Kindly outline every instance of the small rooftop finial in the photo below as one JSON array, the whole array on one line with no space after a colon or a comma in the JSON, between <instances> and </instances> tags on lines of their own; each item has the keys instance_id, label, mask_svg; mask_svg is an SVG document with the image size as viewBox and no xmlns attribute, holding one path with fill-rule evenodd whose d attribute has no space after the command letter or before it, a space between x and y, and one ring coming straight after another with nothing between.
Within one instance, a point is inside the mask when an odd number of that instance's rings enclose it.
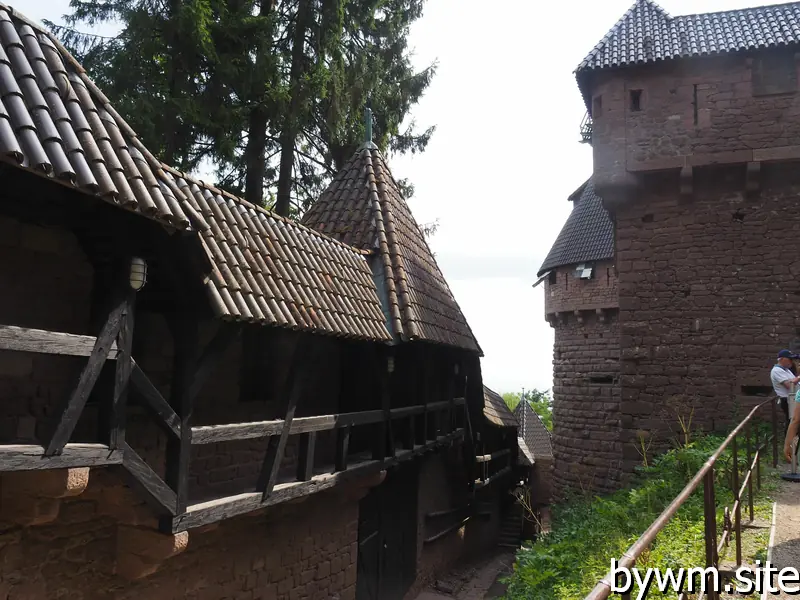
<instances>
[{"instance_id":1,"label":"small rooftop finial","mask_svg":"<svg viewBox=\"0 0 800 600\"><path fill-rule=\"evenodd\" d=\"M369 96L367 99L365 111L365 144L368 145L372 143L372 120L371 99Z\"/></svg>"}]
</instances>

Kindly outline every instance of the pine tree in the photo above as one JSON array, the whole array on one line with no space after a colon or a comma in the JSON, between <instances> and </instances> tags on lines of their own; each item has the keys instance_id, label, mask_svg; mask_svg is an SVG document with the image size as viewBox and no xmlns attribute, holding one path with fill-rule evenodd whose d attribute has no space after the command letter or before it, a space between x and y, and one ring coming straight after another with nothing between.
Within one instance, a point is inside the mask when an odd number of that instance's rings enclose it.
<instances>
[{"instance_id":1,"label":"pine tree","mask_svg":"<svg viewBox=\"0 0 800 600\"><path fill-rule=\"evenodd\" d=\"M170 164L187 171L195 170L205 158L216 165L219 185L257 204L270 205L283 215L306 208L316 197L363 140L363 110L367 101L373 102L375 141L383 151L423 152L434 128L417 133L413 124L402 132L399 128L429 85L436 65L416 73L411 65L407 41L410 25L421 16L424 0L136 0L71 0L72 12L65 27L49 25L86 68L148 146ZM117 20L123 27L119 35L110 39L84 35L77 31L81 23L93 23ZM413 187L406 183L406 194L413 193Z\"/></svg>"}]
</instances>

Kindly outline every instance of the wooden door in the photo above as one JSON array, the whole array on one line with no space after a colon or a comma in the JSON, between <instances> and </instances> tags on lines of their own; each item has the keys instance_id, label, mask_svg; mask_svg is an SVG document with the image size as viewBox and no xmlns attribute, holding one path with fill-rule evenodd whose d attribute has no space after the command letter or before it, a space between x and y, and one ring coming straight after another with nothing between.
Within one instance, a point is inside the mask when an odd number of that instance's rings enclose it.
<instances>
[{"instance_id":1,"label":"wooden door","mask_svg":"<svg viewBox=\"0 0 800 600\"><path fill-rule=\"evenodd\" d=\"M418 470L415 464L406 464L389 472L384 482L372 490L362 500L359 507L359 525L358 540L359 546L356 600L401 600L414 582L416 575L417 536L418 518L417 512Z\"/></svg>"}]
</instances>

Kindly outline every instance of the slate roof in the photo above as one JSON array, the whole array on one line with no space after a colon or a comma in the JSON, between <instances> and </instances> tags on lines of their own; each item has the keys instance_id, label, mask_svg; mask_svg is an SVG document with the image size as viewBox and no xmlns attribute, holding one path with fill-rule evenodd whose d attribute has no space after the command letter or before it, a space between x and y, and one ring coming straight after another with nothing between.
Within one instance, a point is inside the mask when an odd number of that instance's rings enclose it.
<instances>
[{"instance_id":1,"label":"slate roof","mask_svg":"<svg viewBox=\"0 0 800 600\"><path fill-rule=\"evenodd\" d=\"M782 46L800 42L800 2L796 2L717 12L672 17L653 0L637 0L634 4L589 53L576 70L579 84L583 83L582 74L594 70L676 59Z\"/></svg>"},{"instance_id":2,"label":"slate roof","mask_svg":"<svg viewBox=\"0 0 800 600\"><path fill-rule=\"evenodd\" d=\"M501 396L484 385L483 387L484 393L484 407L483 411L484 415L491 424L501 427L518 427L517 421L513 414Z\"/></svg>"},{"instance_id":3,"label":"slate roof","mask_svg":"<svg viewBox=\"0 0 800 600\"><path fill-rule=\"evenodd\" d=\"M201 214L210 227L200 235L213 265L212 273L206 283L211 303L219 317L238 321L255 322L367 340L390 341L375 283L364 253L300 225L166 167L169 175L192 207Z\"/></svg>"},{"instance_id":4,"label":"slate roof","mask_svg":"<svg viewBox=\"0 0 800 600\"><path fill-rule=\"evenodd\" d=\"M541 419L527 402L520 402L514 410L514 415L518 423L518 441L521 450L519 460L525 465L525 458L532 463L538 460L552 460L553 456L551 440L551 436Z\"/></svg>"},{"instance_id":5,"label":"slate roof","mask_svg":"<svg viewBox=\"0 0 800 600\"><path fill-rule=\"evenodd\" d=\"M317 202L307 211L302 220L307 226L357 248L374 253L385 285L385 308L392 333L404 340L423 340L479 352L480 348L429 247L382 155L374 144L368 143L361 147L336 176Z\"/></svg>"},{"instance_id":6,"label":"slate roof","mask_svg":"<svg viewBox=\"0 0 800 600\"><path fill-rule=\"evenodd\" d=\"M202 229L202 219L183 206L172 187L163 185L164 177L160 164L143 146L129 126L116 112L105 97L89 79L82 68L54 37L9 7L0 3L0 160L80 190L162 222L176 228L187 229L193 224Z\"/></svg>"},{"instance_id":7,"label":"slate roof","mask_svg":"<svg viewBox=\"0 0 800 600\"><path fill-rule=\"evenodd\" d=\"M614 257L614 225L603 205L601 198L595 194L591 177L568 198L574 203L572 211L539 270L538 276L553 268L586 262L608 259Z\"/></svg>"}]
</instances>

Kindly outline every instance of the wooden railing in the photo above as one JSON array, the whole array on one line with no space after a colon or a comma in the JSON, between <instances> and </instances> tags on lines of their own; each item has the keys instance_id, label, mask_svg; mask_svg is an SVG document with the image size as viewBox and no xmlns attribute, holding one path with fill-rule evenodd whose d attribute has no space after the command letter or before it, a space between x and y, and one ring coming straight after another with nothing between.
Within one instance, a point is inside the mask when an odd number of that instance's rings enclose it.
<instances>
[{"instance_id":1,"label":"wooden railing","mask_svg":"<svg viewBox=\"0 0 800 600\"><path fill-rule=\"evenodd\" d=\"M475 489L477 490L487 486L511 473L513 466L512 461L514 457L510 448L505 448L489 454L477 456L476 459L480 473L479 477L475 482ZM506 465L501 467L502 464Z\"/></svg>"},{"instance_id":2,"label":"wooden railing","mask_svg":"<svg viewBox=\"0 0 800 600\"><path fill-rule=\"evenodd\" d=\"M719 564L719 554L735 533L736 553L736 567L742 566L741 533L741 519L742 497L746 494L748 500L749 518L753 521L753 475L755 471L757 489L761 489L761 453L766 452L771 444L773 468L777 466L778 457L777 448L778 431L776 401L772 398L752 409L745 419L739 423L681 492L618 561L619 569L632 569L641 555L648 550L658 535L671 520L690 496L703 484L705 524L704 538L707 569L711 567L718 570ZM717 461L730 446L732 454L732 474L733 478L732 507L726 507L721 537L717 540L717 510L714 472ZM752 422L755 414L771 405L771 435L767 435L763 441L757 439L752 447ZM605 600L610 597L614 574L610 571L583 600ZM746 435L747 470L741 483L738 465L738 437L744 431ZM713 573L706 571L706 600L719 600L719 593L714 588ZM688 592L683 592L678 596L678 600L688 600ZM621 594L622 600L630 600L631 592Z\"/></svg>"},{"instance_id":3,"label":"wooden railing","mask_svg":"<svg viewBox=\"0 0 800 600\"><path fill-rule=\"evenodd\" d=\"M0 326L0 350L89 357L77 384L51 425L52 434L45 445L0 446L0 471L115 465L122 464L134 485L161 516L161 529L175 533L329 488L349 479L374 473L464 436L469 421L464 397L424 405L390 408L387 388L384 384L379 410L293 418L302 386L299 370L287 375L287 406L285 419L192 427L188 419L192 402L225 349L238 336L239 328L223 325L199 357L195 359L196 338L189 332L180 335L170 400L165 399L130 354L132 303L123 301L112 311L98 338L10 326ZM189 505L188 498L189 461L191 445L269 438L256 491ZM129 390L139 397L168 437L165 478L160 477L125 440L125 414ZM117 361L113 396L104 408L107 415L100 430L108 435L108 444L67 444L106 360ZM330 469L315 469L314 458L318 433L336 431L336 453ZM295 480L278 483L278 475L287 442L290 435L300 436L297 470ZM350 452L350 434L354 427L373 426L373 450L366 456ZM393 423L405 421L404 439L395 440Z\"/></svg>"}]
</instances>

